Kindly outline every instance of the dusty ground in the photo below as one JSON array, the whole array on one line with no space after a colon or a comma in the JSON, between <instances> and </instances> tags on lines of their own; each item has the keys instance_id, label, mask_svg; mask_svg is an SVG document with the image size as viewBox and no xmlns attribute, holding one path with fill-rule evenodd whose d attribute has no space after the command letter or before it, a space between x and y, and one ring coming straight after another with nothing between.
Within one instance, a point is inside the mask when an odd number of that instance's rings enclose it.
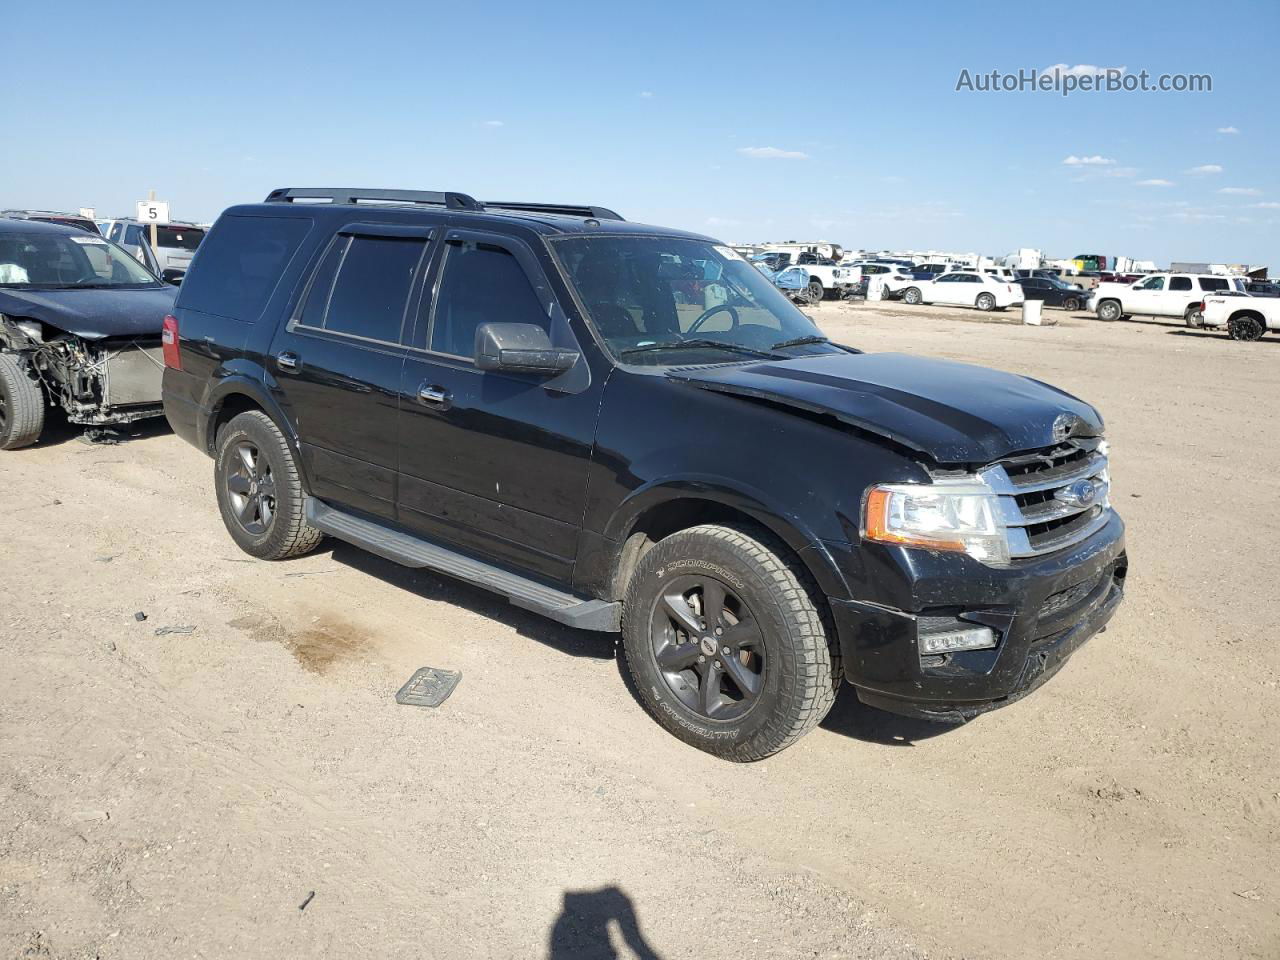
<instances>
[{"instance_id":1,"label":"dusty ground","mask_svg":"<svg viewBox=\"0 0 1280 960\"><path fill-rule=\"evenodd\" d=\"M609 638L565 630L444 579L405 571L344 546L277 566L246 560L225 535L211 496L211 461L160 429L119 447L86 447L65 429L35 449L0 455L4 572L0 582L0 956L129 958L342 956L463 958L612 956L657 957L1273 958L1280 955L1280 776L1280 588L1276 562L1280 433L1272 412L1280 379L1280 339L1249 345L1151 323L1104 324L1073 317L1052 328L1024 328L965 311L825 305L816 312L829 334L872 350L902 349L1028 372L1096 401L1110 421L1116 499L1129 524L1131 594L1114 623L1037 695L958 730L898 721L842 699L822 730L765 764L727 765L679 744L649 721L625 689ZM462 670L462 685L441 710L396 707L393 692L421 664Z\"/></svg>"}]
</instances>

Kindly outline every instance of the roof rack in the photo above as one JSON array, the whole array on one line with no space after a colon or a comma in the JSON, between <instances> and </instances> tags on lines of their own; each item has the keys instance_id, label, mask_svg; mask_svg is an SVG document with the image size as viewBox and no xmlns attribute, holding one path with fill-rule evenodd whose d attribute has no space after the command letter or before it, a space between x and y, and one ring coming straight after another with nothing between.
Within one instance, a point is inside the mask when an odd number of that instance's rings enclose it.
<instances>
[{"instance_id":1,"label":"roof rack","mask_svg":"<svg viewBox=\"0 0 1280 960\"><path fill-rule=\"evenodd\" d=\"M454 192L347 188L279 188L270 193L264 201L270 203L290 203L299 200L325 200L337 204L353 204L366 201L445 206L449 209L480 211L484 208L472 197L464 193Z\"/></svg>"},{"instance_id":2,"label":"roof rack","mask_svg":"<svg viewBox=\"0 0 1280 960\"><path fill-rule=\"evenodd\" d=\"M551 204L545 203L484 201L485 209L496 208L542 214L593 218L603 220L624 221L622 217L611 209L598 206L570 204Z\"/></svg>"}]
</instances>

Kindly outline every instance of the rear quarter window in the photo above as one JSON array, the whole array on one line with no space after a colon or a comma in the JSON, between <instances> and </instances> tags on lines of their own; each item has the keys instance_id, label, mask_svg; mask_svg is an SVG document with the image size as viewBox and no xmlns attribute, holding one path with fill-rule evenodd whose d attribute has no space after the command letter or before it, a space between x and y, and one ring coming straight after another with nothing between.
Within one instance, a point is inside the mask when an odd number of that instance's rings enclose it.
<instances>
[{"instance_id":1,"label":"rear quarter window","mask_svg":"<svg viewBox=\"0 0 1280 960\"><path fill-rule=\"evenodd\" d=\"M249 322L257 322L285 268L313 224L309 217L223 216L205 237L183 282L177 302L177 307Z\"/></svg>"}]
</instances>

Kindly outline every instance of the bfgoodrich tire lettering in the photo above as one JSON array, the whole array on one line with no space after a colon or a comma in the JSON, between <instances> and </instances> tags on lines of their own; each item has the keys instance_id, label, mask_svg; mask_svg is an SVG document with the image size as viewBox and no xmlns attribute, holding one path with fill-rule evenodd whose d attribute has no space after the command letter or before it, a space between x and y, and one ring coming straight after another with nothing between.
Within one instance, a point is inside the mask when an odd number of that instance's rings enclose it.
<instances>
[{"instance_id":1,"label":"bfgoodrich tire lettering","mask_svg":"<svg viewBox=\"0 0 1280 960\"><path fill-rule=\"evenodd\" d=\"M324 536L306 523L304 516L304 495L298 470L287 442L279 429L266 414L259 411L248 411L233 418L218 434L215 468L215 486L219 508L228 531L241 549L259 559L278 560L302 555L315 548Z\"/></svg>"},{"instance_id":2,"label":"bfgoodrich tire lettering","mask_svg":"<svg viewBox=\"0 0 1280 960\"><path fill-rule=\"evenodd\" d=\"M765 532L746 527L703 525L671 535L654 546L640 562L628 585L623 618L623 648L642 703L658 723L678 738L716 756L735 761L761 760L791 745L820 722L831 708L842 672L819 596L806 570L783 559L785 549Z\"/></svg>"}]
</instances>

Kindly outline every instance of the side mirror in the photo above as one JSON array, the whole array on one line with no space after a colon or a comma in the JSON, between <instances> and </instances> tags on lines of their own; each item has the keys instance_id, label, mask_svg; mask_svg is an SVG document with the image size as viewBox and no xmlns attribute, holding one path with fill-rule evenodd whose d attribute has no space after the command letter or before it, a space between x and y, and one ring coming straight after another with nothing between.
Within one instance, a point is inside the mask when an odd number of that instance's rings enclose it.
<instances>
[{"instance_id":1,"label":"side mirror","mask_svg":"<svg viewBox=\"0 0 1280 960\"><path fill-rule=\"evenodd\" d=\"M477 328L475 346L475 360L477 368L484 370L529 373L550 376L565 372L574 366L580 355L576 350L553 347L546 331L534 324L510 323L486 323Z\"/></svg>"}]
</instances>

